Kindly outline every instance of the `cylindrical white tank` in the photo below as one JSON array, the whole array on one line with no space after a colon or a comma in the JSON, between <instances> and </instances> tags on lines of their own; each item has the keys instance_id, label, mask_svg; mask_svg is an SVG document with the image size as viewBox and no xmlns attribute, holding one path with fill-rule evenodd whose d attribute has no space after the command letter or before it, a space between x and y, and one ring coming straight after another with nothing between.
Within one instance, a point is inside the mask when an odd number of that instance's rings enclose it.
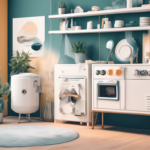
<instances>
[{"instance_id":1,"label":"cylindrical white tank","mask_svg":"<svg viewBox=\"0 0 150 150\"><path fill-rule=\"evenodd\" d=\"M40 77L37 75L30 73L22 73L24 74L13 75L11 78L11 107L14 112L21 114L30 114L36 112L39 108L39 96L41 84Z\"/></svg>"}]
</instances>

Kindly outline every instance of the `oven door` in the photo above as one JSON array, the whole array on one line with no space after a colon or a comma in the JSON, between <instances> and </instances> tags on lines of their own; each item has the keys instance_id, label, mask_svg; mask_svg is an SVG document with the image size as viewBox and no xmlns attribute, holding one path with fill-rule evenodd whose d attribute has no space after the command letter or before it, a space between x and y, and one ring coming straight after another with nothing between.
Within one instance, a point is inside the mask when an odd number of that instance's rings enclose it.
<instances>
[{"instance_id":1,"label":"oven door","mask_svg":"<svg viewBox=\"0 0 150 150\"><path fill-rule=\"evenodd\" d=\"M124 110L125 108L125 80L101 80L95 79L93 82L93 108L95 109L102 110L107 109L114 110L112 109L117 110L121 109Z\"/></svg>"},{"instance_id":2,"label":"oven door","mask_svg":"<svg viewBox=\"0 0 150 150\"><path fill-rule=\"evenodd\" d=\"M115 80L111 81L107 81L101 80L103 81L98 81L97 88L97 96L98 100L109 100L118 101L119 99L119 81Z\"/></svg>"}]
</instances>

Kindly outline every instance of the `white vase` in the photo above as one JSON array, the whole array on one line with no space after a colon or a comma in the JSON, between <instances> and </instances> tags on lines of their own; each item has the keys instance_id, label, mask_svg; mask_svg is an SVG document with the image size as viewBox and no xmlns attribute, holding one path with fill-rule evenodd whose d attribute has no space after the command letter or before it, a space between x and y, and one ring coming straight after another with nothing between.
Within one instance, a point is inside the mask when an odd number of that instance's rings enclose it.
<instances>
[{"instance_id":1,"label":"white vase","mask_svg":"<svg viewBox=\"0 0 150 150\"><path fill-rule=\"evenodd\" d=\"M83 63L85 63L86 58L87 60L86 53L75 53L75 60L76 64Z\"/></svg>"},{"instance_id":2,"label":"white vase","mask_svg":"<svg viewBox=\"0 0 150 150\"><path fill-rule=\"evenodd\" d=\"M0 124L4 123L3 122L3 113L0 113Z\"/></svg>"},{"instance_id":3,"label":"white vase","mask_svg":"<svg viewBox=\"0 0 150 150\"><path fill-rule=\"evenodd\" d=\"M127 8L132 8L132 0L127 0Z\"/></svg>"},{"instance_id":4,"label":"white vase","mask_svg":"<svg viewBox=\"0 0 150 150\"><path fill-rule=\"evenodd\" d=\"M54 121L54 110L53 103L50 101L46 101L46 102L43 113L43 120L47 122L51 122Z\"/></svg>"},{"instance_id":5,"label":"white vase","mask_svg":"<svg viewBox=\"0 0 150 150\"><path fill-rule=\"evenodd\" d=\"M58 8L58 13L59 15L64 14L65 14L66 10L66 8Z\"/></svg>"}]
</instances>

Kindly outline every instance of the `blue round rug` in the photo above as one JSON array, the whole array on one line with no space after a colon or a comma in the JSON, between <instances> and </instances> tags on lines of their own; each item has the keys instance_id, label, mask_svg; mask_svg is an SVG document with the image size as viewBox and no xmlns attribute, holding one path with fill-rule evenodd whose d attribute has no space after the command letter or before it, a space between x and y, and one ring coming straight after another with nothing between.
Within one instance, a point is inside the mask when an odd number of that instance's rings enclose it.
<instances>
[{"instance_id":1,"label":"blue round rug","mask_svg":"<svg viewBox=\"0 0 150 150\"><path fill-rule=\"evenodd\" d=\"M0 128L0 147L25 147L38 146L51 145L63 143L71 141L76 139L80 136L79 135L76 131L70 129L53 127L41 126L17 126L13 127L4 127Z\"/></svg>"}]
</instances>

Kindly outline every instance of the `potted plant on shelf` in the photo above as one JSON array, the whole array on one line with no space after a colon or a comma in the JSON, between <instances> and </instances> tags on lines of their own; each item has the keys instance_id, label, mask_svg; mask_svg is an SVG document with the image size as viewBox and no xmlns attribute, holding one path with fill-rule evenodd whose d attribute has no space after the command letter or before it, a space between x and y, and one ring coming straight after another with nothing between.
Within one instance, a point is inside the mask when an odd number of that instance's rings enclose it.
<instances>
[{"instance_id":1,"label":"potted plant on shelf","mask_svg":"<svg viewBox=\"0 0 150 150\"><path fill-rule=\"evenodd\" d=\"M66 6L64 2L60 2L58 5L58 11L59 15L64 14L65 14L66 10Z\"/></svg>"},{"instance_id":2,"label":"potted plant on shelf","mask_svg":"<svg viewBox=\"0 0 150 150\"><path fill-rule=\"evenodd\" d=\"M0 77L0 124L3 123L3 113L5 109L7 106L7 104L8 100L3 100L3 96L6 95L8 97L10 93L11 89L10 91L10 85L7 83L6 82L2 88L1 75Z\"/></svg>"},{"instance_id":3,"label":"potted plant on shelf","mask_svg":"<svg viewBox=\"0 0 150 150\"><path fill-rule=\"evenodd\" d=\"M15 54L15 55L10 61L9 66L10 66L12 70L10 76L15 75L21 73L28 73L28 70L31 69L36 69L34 68L31 66L30 66L29 62L31 62L31 60L29 60L30 53L29 55L29 53L25 53L23 50L22 53L19 53L17 50Z\"/></svg>"},{"instance_id":4,"label":"potted plant on shelf","mask_svg":"<svg viewBox=\"0 0 150 150\"><path fill-rule=\"evenodd\" d=\"M87 51L85 45L81 42L76 42L78 43L74 43L72 46L72 52L75 53L75 60L76 64L81 63L85 63L86 57L87 59L86 55Z\"/></svg>"}]
</instances>

